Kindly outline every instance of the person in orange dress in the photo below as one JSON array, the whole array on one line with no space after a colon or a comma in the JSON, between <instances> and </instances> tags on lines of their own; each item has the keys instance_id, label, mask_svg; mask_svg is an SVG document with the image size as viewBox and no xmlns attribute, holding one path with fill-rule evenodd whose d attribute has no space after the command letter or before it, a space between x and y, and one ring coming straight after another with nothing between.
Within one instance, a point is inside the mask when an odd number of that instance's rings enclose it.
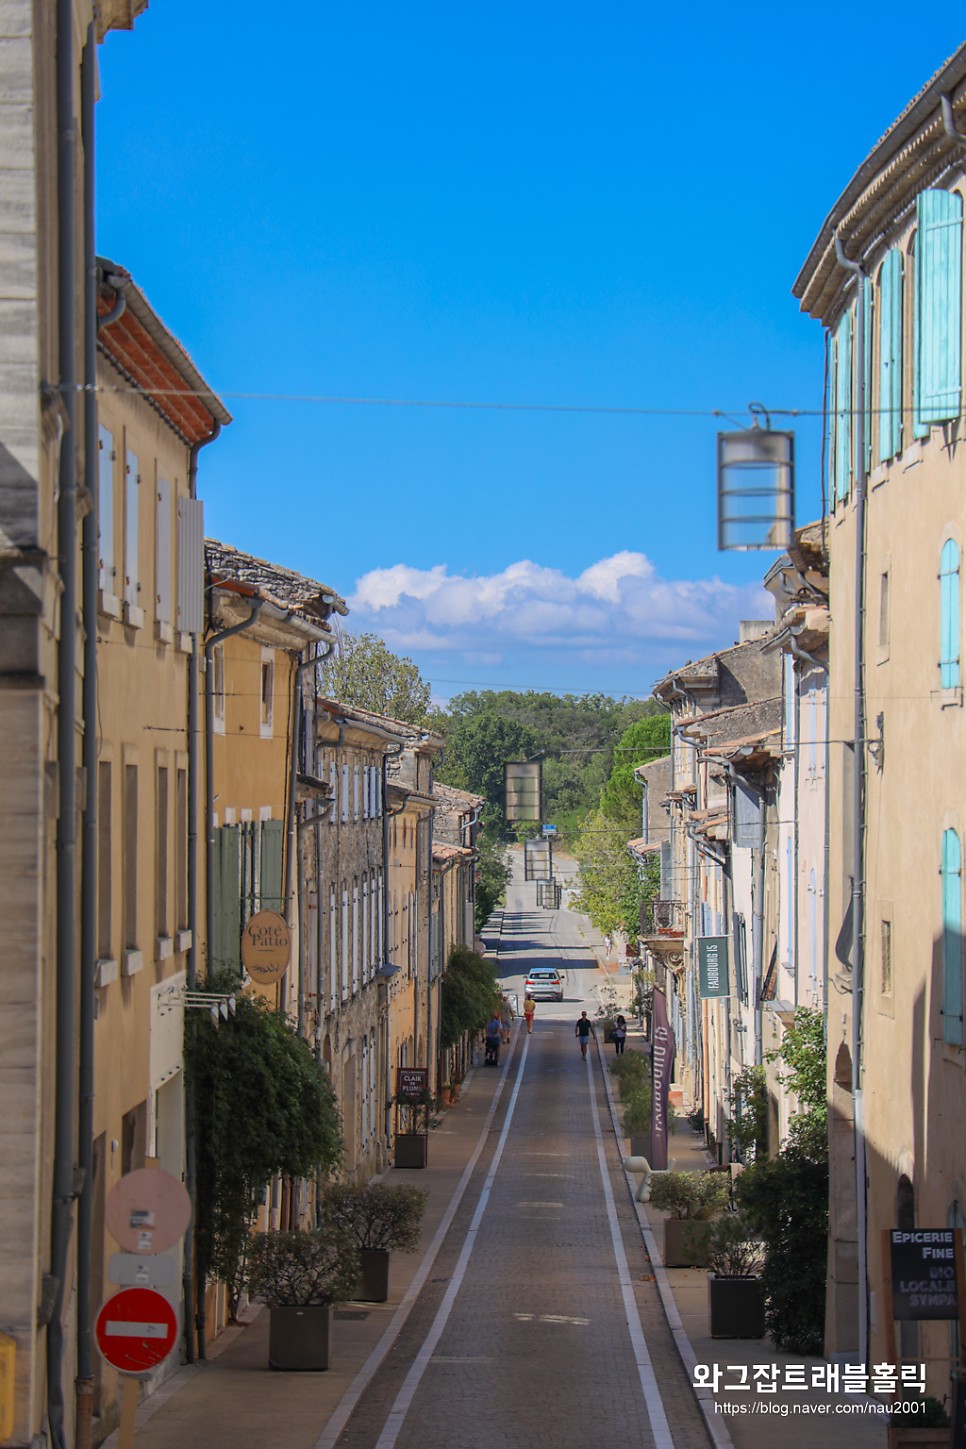
<instances>
[{"instance_id":1,"label":"person in orange dress","mask_svg":"<svg viewBox=\"0 0 966 1449\"><path fill-rule=\"evenodd\" d=\"M529 994L525 997L524 1006L524 1017L528 1035L532 1034L533 1024L535 1014L536 1002Z\"/></svg>"}]
</instances>

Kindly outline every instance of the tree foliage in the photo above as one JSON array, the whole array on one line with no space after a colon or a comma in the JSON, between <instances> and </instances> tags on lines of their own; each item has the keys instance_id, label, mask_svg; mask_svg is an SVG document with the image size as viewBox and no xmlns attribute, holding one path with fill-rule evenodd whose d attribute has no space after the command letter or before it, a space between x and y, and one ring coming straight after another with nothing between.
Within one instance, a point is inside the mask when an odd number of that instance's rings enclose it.
<instances>
[{"instance_id":1,"label":"tree foliage","mask_svg":"<svg viewBox=\"0 0 966 1449\"><path fill-rule=\"evenodd\" d=\"M511 869L505 848L489 833L484 832L478 842L477 878L475 896L475 930L480 933L496 906L503 900L511 874Z\"/></svg>"},{"instance_id":2,"label":"tree foliage","mask_svg":"<svg viewBox=\"0 0 966 1449\"><path fill-rule=\"evenodd\" d=\"M495 969L484 957L462 945L456 945L451 950L441 984L440 1041L444 1048L454 1046L466 1032L481 1029L492 1015L500 999L500 990Z\"/></svg>"},{"instance_id":3,"label":"tree foliage","mask_svg":"<svg viewBox=\"0 0 966 1449\"><path fill-rule=\"evenodd\" d=\"M412 724L423 725L429 713L431 689L412 660L392 653L381 638L371 633L354 634L341 632L335 650L320 667L321 684L327 695L337 701Z\"/></svg>"},{"instance_id":4,"label":"tree foliage","mask_svg":"<svg viewBox=\"0 0 966 1449\"><path fill-rule=\"evenodd\" d=\"M241 1287L250 1226L260 1194L276 1173L302 1178L323 1173L338 1165L342 1150L339 1113L330 1082L309 1048L280 1015L255 996L236 995L236 1013L216 1026L207 1015L190 1015L186 1025L186 1052L196 1113L197 1189L196 1241L199 1284L216 1271L228 1286L234 1310ZM238 991L237 979L214 976L206 983L208 991Z\"/></svg>"}]
</instances>

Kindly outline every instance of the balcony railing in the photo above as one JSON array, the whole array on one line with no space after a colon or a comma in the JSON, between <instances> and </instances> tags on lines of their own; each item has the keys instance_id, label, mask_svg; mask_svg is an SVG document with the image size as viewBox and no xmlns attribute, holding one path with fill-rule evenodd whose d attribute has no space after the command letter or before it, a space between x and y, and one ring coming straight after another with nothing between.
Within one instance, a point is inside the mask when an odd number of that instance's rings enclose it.
<instances>
[{"instance_id":1,"label":"balcony railing","mask_svg":"<svg viewBox=\"0 0 966 1449\"><path fill-rule=\"evenodd\" d=\"M685 903L677 900L655 898L647 904L642 912L642 935L649 938L664 936L677 937L683 936L685 931Z\"/></svg>"}]
</instances>

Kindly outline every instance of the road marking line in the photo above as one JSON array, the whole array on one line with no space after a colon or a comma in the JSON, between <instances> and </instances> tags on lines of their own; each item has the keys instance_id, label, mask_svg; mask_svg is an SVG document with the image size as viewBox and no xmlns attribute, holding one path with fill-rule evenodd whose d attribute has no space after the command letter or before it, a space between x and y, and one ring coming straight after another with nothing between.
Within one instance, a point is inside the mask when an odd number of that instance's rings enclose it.
<instances>
[{"instance_id":1,"label":"road marking line","mask_svg":"<svg viewBox=\"0 0 966 1449\"><path fill-rule=\"evenodd\" d=\"M489 1139L490 1127L502 1095L506 1077L502 1072L482 1126L478 1141L467 1163L453 1196L421 1263L386 1330L340 1400L313 1449L333 1449L347 1422L379 1367L398 1337L435 1263L436 1258L461 1202L480 1156ZM525 1045L521 1069L526 1051Z\"/></svg>"},{"instance_id":2,"label":"road marking line","mask_svg":"<svg viewBox=\"0 0 966 1449\"><path fill-rule=\"evenodd\" d=\"M530 1037L524 1037L522 1052L516 1078L495 1152L449 1286L431 1327L403 1383L376 1444L376 1449L393 1449L400 1433L424 1374L432 1358L434 1349L442 1336L464 1277L506 1143L517 1099L521 1088Z\"/></svg>"},{"instance_id":3,"label":"road marking line","mask_svg":"<svg viewBox=\"0 0 966 1449\"><path fill-rule=\"evenodd\" d=\"M596 1100L594 1073L588 1073L588 1081L599 1167L604 1193L608 1220L627 1324L656 1449L674 1449L674 1444L640 1318L618 1221L615 1202L608 1175L599 1113Z\"/></svg>"}]
</instances>

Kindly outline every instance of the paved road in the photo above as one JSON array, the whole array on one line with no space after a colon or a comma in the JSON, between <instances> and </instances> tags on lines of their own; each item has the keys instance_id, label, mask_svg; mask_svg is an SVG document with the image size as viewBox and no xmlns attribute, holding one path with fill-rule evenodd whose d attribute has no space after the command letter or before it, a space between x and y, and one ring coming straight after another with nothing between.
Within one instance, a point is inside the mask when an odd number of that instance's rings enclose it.
<instances>
[{"instance_id":1,"label":"paved road","mask_svg":"<svg viewBox=\"0 0 966 1449\"><path fill-rule=\"evenodd\" d=\"M577 917L536 911L533 886L518 882L509 891L499 966L507 984L518 990L528 967L538 961L567 962L567 998L563 1004L540 1004L533 1036L518 1032L501 1065L502 1089L489 1140L426 1286L393 1349L383 1362L337 1442L346 1449L423 1449L450 1444L466 1449L580 1449L599 1441L667 1449L705 1449L709 1440L667 1329L611 1136L605 1129L605 1100L595 1053L583 1063L572 1027L583 1002L592 1016L596 962L581 939Z\"/></svg>"}]
</instances>

